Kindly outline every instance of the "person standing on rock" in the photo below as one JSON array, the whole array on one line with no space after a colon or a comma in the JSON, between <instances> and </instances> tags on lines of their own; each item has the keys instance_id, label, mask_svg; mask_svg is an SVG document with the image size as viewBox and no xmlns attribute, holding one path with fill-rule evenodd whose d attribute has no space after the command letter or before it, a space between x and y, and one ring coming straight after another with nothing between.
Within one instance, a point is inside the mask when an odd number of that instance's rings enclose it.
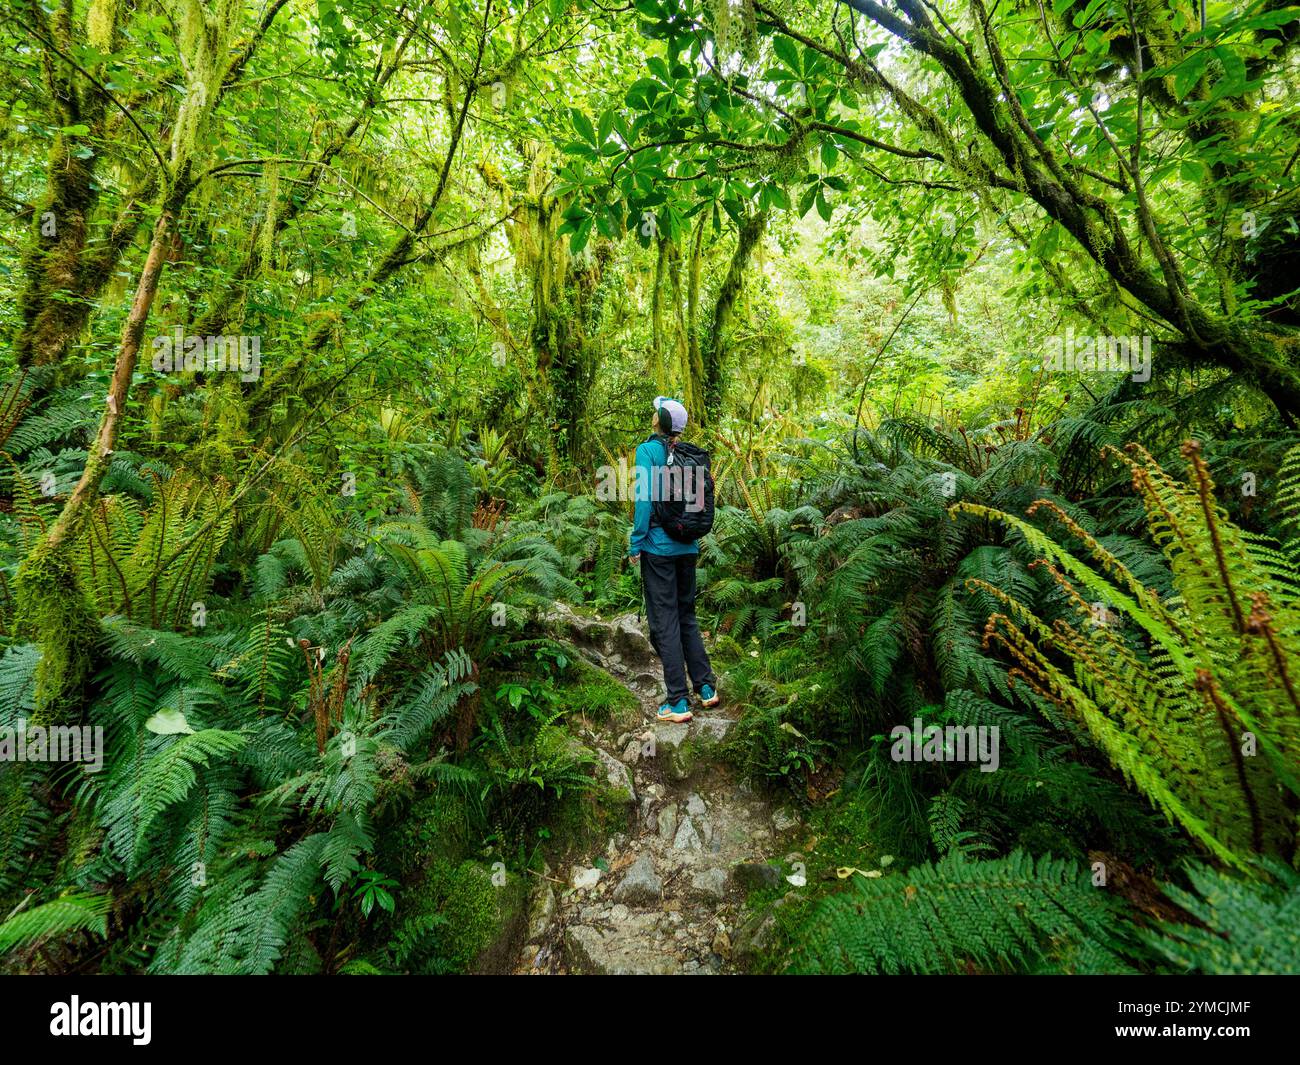
<instances>
[{"instance_id":1,"label":"person standing on rock","mask_svg":"<svg viewBox=\"0 0 1300 1065\"><path fill-rule=\"evenodd\" d=\"M715 678L704 646L695 610L698 538L711 528L713 515L713 486L707 452L679 439L688 421L686 408L676 400L657 396L654 407L653 434L637 448L635 459L635 509L629 548L630 559L640 565L650 639L662 663L667 700L657 711L657 720L673 722L690 721L687 676L705 708L719 704Z\"/></svg>"}]
</instances>

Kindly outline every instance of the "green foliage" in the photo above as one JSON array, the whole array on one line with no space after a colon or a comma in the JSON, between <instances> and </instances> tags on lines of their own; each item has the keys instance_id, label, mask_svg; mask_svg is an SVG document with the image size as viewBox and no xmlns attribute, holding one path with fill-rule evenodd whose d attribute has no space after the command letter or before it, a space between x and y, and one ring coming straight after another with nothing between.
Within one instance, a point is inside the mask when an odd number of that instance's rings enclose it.
<instances>
[{"instance_id":1,"label":"green foliage","mask_svg":"<svg viewBox=\"0 0 1300 1065\"><path fill-rule=\"evenodd\" d=\"M786 719L790 712L788 706L767 707L757 706L744 717L731 744L740 754L740 766L748 774L776 785L797 788L804 775L815 768L830 745L804 734L792 721Z\"/></svg>"},{"instance_id":2,"label":"green foliage","mask_svg":"<svg viewBox=\"0 0 1300 1065\"><path fill-rule=\"evenodd\" d=\"M105 496L89 519L89 528L77 543L77 584L87 592L101 614L120 614L152 629L175 629L192 624L193 604L206 598L212 567L234 523L234 510L229 500L229 487L219 480L210 486L191 477L175 475L152 485L152 503L146 512L128 495Z\"/></svg>"},{"instance_id":3,"label":"green foliage","mask_svg":"<svg viewBox=\"0 0 1300 1065\"><path fill-rule=\"evenodd\" d=\"M75 721L81 714L92 667L92 651L99 637L98 621L84 595L66 551L42 543L25 558L15 581L17 604L15 626L18 632L40 644L41 654L35 677L33 724L43 724Z\"/></svg>"},{"instance_id":4,"label":"green foliage","mask_svg":"<svg viewBox=\"0 0 1300 1065\"><path fill-rule=\"evenodd\" d=\"M1173 969L1215 971L1285 968L1299 778L1300 404L1294 144L1296 10L1274 4L1210 5L1202 28L1188 5L872 5L637 0L632 6L519 0L425 6L334 0L313 5L228 0L170 8L99 1L29 4L0 26L0 148L0 729L59 722L103 729L103 768L0 761L0 937L15 972L348 973L510 970L524 887L516 871L567 859L628 828L577 728L629 732L643 712L634 692L541 635L558 601L607 616L638 611L643 589L626 556L633 500L618 479L659 395L679 395L691 412L687 434L712 452L718 523L701 545L698 610L735 724L725 752L743 773L823 826L807 857L816 874L783 923L882 850L905 865L826 901L799 955L809 966L879 971ZM1096 853L1142 855L1136 879L1171 884L1184 858L1215 859L1166 890L1199 922L1146 928L1149 954L1117 953L1105 933L1127 917L1080 894L1073 867ZM1000 729L1000 768L892 761L887 734L920 716L929 724ZM1150 374L1052 366L1049 339L1096 333L1094 350L1151 340ZM231 354L230 342L258 366L168 363L165 354ZM1198 440L1187 485L1162 472L1188 438ZM485 888L483 859L500 855L510 886Z\"/></svg>"},{"instance_id":5,"label":"green foliage","mask_svg":"<svg viewBox=\"0 0 1300 1065\"><path fill-rule=\"evenodd\" d=\"M492 871L473 861L459 863L437 862L431 868L414 902L401 901L400 908L406 915L397 926L389 949L398 970L420 974L464 972L476 962L490 966L491 962L484 954L511 934L511 926L518 919L521 900L518 879L500 885L494 884Z\"/></svg>"},{"instance_id":6,"label":"green foliage","mask_svg":"<svg viewBox=\"0 0 1300 1065\"><path fill-rule=\"evenodd\" d=\"M1185 924L1166 923L1145 932L1141 937L1179 972L1225 975L1268 974L1296 974L1300 969L1300 918L1297 905L1300 900L1300 876L1291 868L1277 861L1265 861L1259 865L1255 879L1246 879L1226 871L1196 865L1187 870L1192 889L1166 888L1169 897L1199 923Z\"/></svg>"},{"instance_id":7,"label":"green foliage","mask_svg":"<svg viewBox=\"0 0 1300 1065\"><path fill-rule=\"evenodd\" d=\"M260 885L250 885L248 876L233 875L219 883L198 911L197 927L188 935L175 935L163 943L149 969L151 973L187 974L258 975L269 973L283 954L294 920L299 918L320 878L321 857L327 839L321 834L312 835L292 846L274 861Z\"/></svg>"},{"instance_id":8,"label":"green foliage","mask_svg":"<svg viewBox=\"0 0 1300 1065\"><path fill-rule=\"evenodd\" d=\"M553 724L564 714L562 709L540 718L530 742L512 745L499 715L486 731L490 744L486 756L497 786L508 791L531 786L543 791L552 791L557 799L562 797L566 789L590 790L593 783L584 769L596 763L595 756L572 740L565 731Z\"/></svg>"},{"instance_id":9,"label":"green foliage","mask_svg":"<svg viewBox=\"0 0 1300 1065\"><path fill-rule=\"evenodd\" d=\"M190 735L147 741L141 745L139 757L132 763L120 763L123 770L130 766L132 780L124 776L110 781L111 798L104 804L103 821L106 847L123 861L128 875L136 872L156 819L169 807L185 799L198 780L197 771L214 759L229 755L243 745L243 737L217 729L206 729Z\"/></svg>"},{"instance_id":10,"label":"green foliage","mask_svg":"<svg viewBox=\"0 0 1300 1065\"><path fill-rule=\"evenodd\" d=\"M557 694L560 703L568 714L589 716L598 721L623 720L638 710L639 704L635 695L624 685L608 674L576 656L567 660L563 676L564 685Z\"/></svg>"},{"instance_id":11,"label":"green foliage","mask_svg":"<svg viewBox=\"0 0 1300 1065\"><path fill-rule=\"evenodd\" d=\"M1124 564L1059 509L1047 504L1090 556L1090 566L1020 519L964 503L958 509L1005 522L1022 535L1069 598L1083 624L1059 620L1049 629L1006 592L996 593L1007 606L990 618L988 632L1015 658L1016 670L1042 698L1058 705L1083 727L1122 773L1160 809L1223 861L1242 866L1248 853L1292 854L1295 828L1282 800L1282 789L1298 790L1295 768L1300 750L1300 713L1289 678L1300 669L1300 647L1295 646L1297 572L1276 550L1232 526L1214 501L1212 480L1194 445L1187 445L1191 485L1180 485L1143 453L1127 462L1148 511L1152 536L1169 558L1177 597L1166 600L1138 581ZM1100 615L1089 599L1135 624L1133 636ZM1051 658L1057 653L1073 664L1072 674L1064 671Z\"/></svg>"},{"instance_id":12,"label":"green foliage","mask_svg":"<svg viewBox=\"0 0 1300 1065\"><path fill-rule=\"evenodd\" d=\"M849 888L822 901L811 917L793 967L796 972L837 973L937 973L959 971L968 966L984 971L1047 967L1066 972L1120 971L1124 966L1114 951L1120 921L1115 907L1075 863L1044 857L1036 860L1020 851L1001 859L976 862L957 855L873 880L856 874Z\"/></svg>"},{"instance_id":13,"label":"green foliage","mask_svg":"<svg viewBox=\"0 0 1300 1065\"><path fill-rule=\"evenodd\" d=\"M980 605L965 593L964 578L983 571L1003 585L1023 591L1035 586L1022 561L1001 544L990 542L986 526L945 517L945 508L952 499L994 500L1019 510L1040 492L1053 463L1050 454L1033 442L1014 439L999 444L973 440L971 433L938 431L917 421L901 420L885 424L877 436L858 435L850 444L859 458L846 457L821 478L819 494L842 520L829 522L825 535L789 545L793 567L807 575L827 574L804 595L810 619L820 619L831 643L842 652L874 695L906 702L936 671L945 688L969 687L986 694L1007 693L1002 671L984 654L974 634Z\"/></svg>"},{"instance_id":14,"label":"green foliage","mask_svg":"<svg viewBox=\"0 0 1300 1065\"><path fill-rule=\"evenodd\" d=\"M620 515L611 511L590 495L572 495L562 492L553 492L544 495L528 505L511 524L513 534L521 536L542 536L557 549L565 576L578 583L587 599L606 608L618 608L630 605L636 600L617 586L627 546L629 523Z\"/></svg>"},{"instance_id":15,"label":"green foliage","mask_svg":"<svg viewBox=\"0 0 1300 1065\"><path fill-rule=\"evenodd\" d=\"M433 532L409 521L383 527L380 544L410 602L373 631L361 648L359 663L363 677L372 678L399 642L411 642L418 632L436 655L461 647L476 661L501 648L511 625L520 623L524 606L544 606L555 592L574 589L559 571L559 552L539 535L511 536L497 540L480 553L458 540L437 540Z\"/></svg>"},{"instance_id":16,"label":"green foliage","mask_svg":"<svg viewBox=\"0 0 1300 1065\"><path fill-rule=\"evenodd\" d=\"M71 893L11 914L0 926L0 955L81 931L93 931L101 937L107 936L107 918L111 897L105 894L91 895Z\"/></svg>"}]
</instances>

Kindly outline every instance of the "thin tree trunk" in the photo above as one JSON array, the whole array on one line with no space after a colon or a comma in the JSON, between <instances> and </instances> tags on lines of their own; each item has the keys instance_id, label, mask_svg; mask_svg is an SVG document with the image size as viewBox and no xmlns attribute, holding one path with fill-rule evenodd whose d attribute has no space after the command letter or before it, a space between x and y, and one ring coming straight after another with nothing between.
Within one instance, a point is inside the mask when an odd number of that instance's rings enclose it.
<instances>
[{"instance_id":1,"label":"thin tree trunk","mask_svg":"<svg viewBox=\"0 0 1300 1065\"><path fill-rule=\"evenodd\" d=\"M117 440L144 332L172 238L178 207L168 206L160 214L122 336L99 429L79 481L50 530L21 563L16 579L18 630L34 637L42 649L36 675L34 723L75 720L80 716L93 666L93 652L100 635L99 619L78 582L72 558L72 546L90 516Z\"/></svg>"},{"instance_id":2,"label":"thin tree trunk","mask_svg":"<svg viewBox=\"0 0 1300 1065\"><path fill-rule=\"evenodd\" d=\"M176 216L172 208L164 208L155 225L149 250L124 328L94 446L90 450L82 476L46 537L46 544L52 550L58 550L63 543L77 534L98 492L99 484L110 462L125 412L131 382L136 366L146 324L154 302L174 231Z\"/></svg>"}]
</instances>

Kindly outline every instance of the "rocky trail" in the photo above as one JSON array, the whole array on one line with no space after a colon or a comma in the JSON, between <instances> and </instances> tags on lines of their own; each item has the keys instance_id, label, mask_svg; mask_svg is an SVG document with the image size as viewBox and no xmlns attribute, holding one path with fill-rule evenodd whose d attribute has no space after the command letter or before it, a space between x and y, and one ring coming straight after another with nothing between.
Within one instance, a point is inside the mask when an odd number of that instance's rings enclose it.
<instances>
[{"instance_id":1,"label":"rocky trail","mask_svg":"<svg viewBox=\"0 0 1300 1065\"><path fill-rule=\"evenodd\" d=\"M718 748L734 724L725 704L709 712L693 706L694 720L680 724L660 724L653 720L663 692L658 660L633 615L600 620L559 607L550 618L554 630L582 654L637 695L643 722L631 728L626 720L584 730L579 738L595 750L610 785L626 795L627 829L612 834L601 851L582 856L570 868L552 871L534 897L527 938L516 972L538 974L717 974L743 972L764 946L775 924L770 911L750 916L743 906L748 889L777 884L785 875L774 859L792 860L799 820L786 809L773 809L718 758Z\"/></svg>"}]
</instances>

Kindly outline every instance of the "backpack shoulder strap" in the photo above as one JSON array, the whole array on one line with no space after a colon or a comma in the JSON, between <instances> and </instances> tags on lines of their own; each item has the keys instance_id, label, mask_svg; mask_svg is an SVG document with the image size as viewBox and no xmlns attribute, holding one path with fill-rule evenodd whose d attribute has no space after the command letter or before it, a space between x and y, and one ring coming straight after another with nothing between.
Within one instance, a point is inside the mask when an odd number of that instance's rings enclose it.
<instances>
[{"instance_id":1,"label":"backpack shoulder strap","mask_svg":"<svg viewBox=\"0 0 1300 1065\"><path fill-rule=\"evenodd\" d=\"M702 448L688 442L682 441L677 444L676 450L687 459L698 464L708 465L712 461L709 452Z\"/></svg>"},{"instance_id":2,"label":"backpack shoulder strap","mask_svg":"<svg viewBox=\"0 0 1300 1065\"><path fill-rule=\"evenodd\" d=\"M657 442L663 447L664 451L665 461L669 453L672 449L672 441L657 433L653 433L646 439L645 443L653 442Z\"/></svg>"}]
</instances>

